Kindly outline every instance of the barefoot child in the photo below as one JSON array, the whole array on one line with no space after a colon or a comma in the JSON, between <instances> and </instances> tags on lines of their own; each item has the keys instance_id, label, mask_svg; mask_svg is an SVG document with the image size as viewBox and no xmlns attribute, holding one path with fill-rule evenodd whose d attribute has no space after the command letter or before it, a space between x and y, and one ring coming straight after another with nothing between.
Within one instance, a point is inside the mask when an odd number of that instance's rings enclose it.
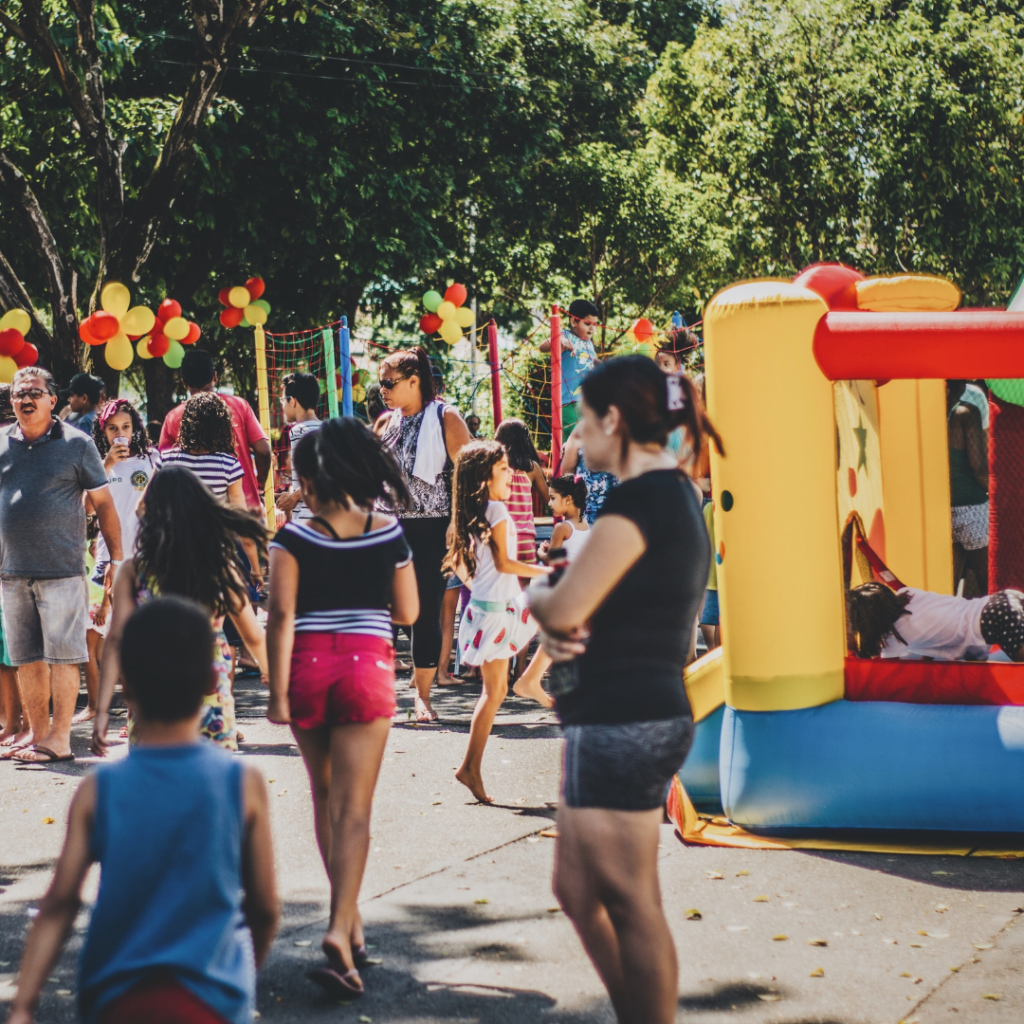
<instances>
[{"instance_id":1,"label":"barefoot child","mask_svg":"<svg viewBox=\"0 0 1024 1024\"><path fill-rule=\"evenodd\" d=\"M82 782L71 804L66 839L50 886L28 937L8 1024L31 1024L35 1007L81 905L81 887L92 861L100 863L100 886L81 957L78 991L80 1017L89 1024L123 1024L140 1021L249 1024L253 1017L256 968L268 954L279 918L266 787L258 771L199 739L199 722L203 696L216 684L210 658L214 640L207 611L182 598L160 598L140 607L126 623L120 649L125 689L136 719L144 725L141 742L122 760L99 768Z\"/></svg>"},{"instance_id":2,"label":"barefoot child","mask_svg":"<svg viewBox=\"0 0 1024 1024\"><path fill-rule=\"evenodd\" d=\"M310 776L317 841L331 885L330 920L322 948L329 963L307 975L337 998L350 999L364 992L358 968L368 960L357 900L369 851L371 806L395 705L392 623L412 624L420 612L412 553L396 517L371 511L378 499L392 508L405 508L411 499L396 457L357 419L349 417L329 420L300 440L293 453L293 465L310 519L285 525L272 542L270 556L272 584L268 622L271 696L267 714L272 723L290 724Z\"/></svg>"},{"instance_id":3,"label":"barefoot child","mask_svg":"<svg viewBox=\"0 0 1024 1024\"><path fill-rule=\"evenodd\" d=\"M468 749L456 777L480 802L493 802L484 789L481 770L483 754L497 710L507 694L509 660L527 645L538 628L528 612L518 578L546 575L550 569L516 560L517 543L516 530L505 503L510 493L510 466L504 447L496 441L474 441L464 447L456 460L453 499L452 538L444 568L458 572L471 588L472 596L461 621L459 635L461 659L465 664L482 666L483 689L473 715Z\"/></svg>"},{"instance_id":4,"label":"barefoot child","mask_svg":"<svg viewBox=\"0 0 1024 1024\"><path fill-rule=\"evenodd\" d=\"M549 563L550 551L564 551L564 556L559 561L566 566L575 559L591 535L591 527L584 517L588 494L586 484L582 479L567 474L552 480L550 503L554 515L563 519L555 525L550 543L542 545L539 557L545 564ZM544 673L551 665L551 659L540 647L526 670L513 686L513 691L519 696L536 700L545 707L554 707L554 701L540 683Z\"/></svg>"}]
</instances>

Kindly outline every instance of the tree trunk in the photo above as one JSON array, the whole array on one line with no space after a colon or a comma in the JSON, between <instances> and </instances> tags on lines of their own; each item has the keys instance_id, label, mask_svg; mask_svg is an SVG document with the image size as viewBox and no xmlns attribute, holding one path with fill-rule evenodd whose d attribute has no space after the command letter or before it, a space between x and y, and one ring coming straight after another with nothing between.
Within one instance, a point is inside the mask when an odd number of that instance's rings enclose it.
<instances>
[{"instance_id":1,"label":"tree trunk","mask_svg":"<svg viewBox=\"0 0 1024 1024\"><path fill-rule=\"evenodd\" d=\"M175 404L176 374L159 357L144 361L144 370L147 404L147 419L161 421Z\"/></svg>"}]
</instances>

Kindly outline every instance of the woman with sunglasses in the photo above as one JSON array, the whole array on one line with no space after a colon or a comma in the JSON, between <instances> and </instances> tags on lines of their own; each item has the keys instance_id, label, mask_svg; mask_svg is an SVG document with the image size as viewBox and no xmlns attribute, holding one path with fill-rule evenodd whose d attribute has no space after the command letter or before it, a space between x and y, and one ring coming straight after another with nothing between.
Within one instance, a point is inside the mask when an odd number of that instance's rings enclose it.
<instances>
[{"instance_id":1,"label":"woman with sunglasses","mask_svg":"<svg viewBox=\"0 0 1024 1024\"><path fill-rule=\"evenodd\" d=\"M416 696L416 722L426 725L439 719L431 706L430 689L437 672L441 645L440 612L446 582L440 570L447 551L447 532L451 516L450 477L455 458L471 438L460 412L438 399L428 353L419 345L409 349L392 352L379 366L380 393L390 414L379 418L374 428L399 461L412 501L409 509L388 507L386 502L378 501L376 510L397 516L411 548L419 598L419 615L412 628L412 650Z\"/></svg>"}]
</instances>

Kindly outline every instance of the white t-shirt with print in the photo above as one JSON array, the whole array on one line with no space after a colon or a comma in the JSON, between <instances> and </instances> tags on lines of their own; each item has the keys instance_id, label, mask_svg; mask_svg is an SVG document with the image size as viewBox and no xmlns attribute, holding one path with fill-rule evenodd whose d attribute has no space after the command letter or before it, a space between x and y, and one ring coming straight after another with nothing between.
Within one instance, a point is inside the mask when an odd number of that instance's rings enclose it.
<instances>
[{"instance_id":1,"label":"white t-shirt with print","mask_svg":"<svg viewBox=\"0 0 1024 1024\"><path fill-rule=\"evenodd\" d=\"M522 592L516 575L499 572L495 565L490 543L476 539L474 543L476 560L476 570L473 577L471 590L473 599L484 602L508 601ZM486 512L486 520L493 527L500 522L506 521L506 550L508 558L514 560L517 556L517 533L514 522L505 504L498 501L489 501Z\"/></svg>"},{"instance_id":2,"label":"white t-shirt with print","mask_svg":"<svg viewBox=\"0 0 1024 1024\"><path fill-rule=\"evenodd\" d=\"M138 528L137 505L152 476L160 464L159 454L154 450L147 456L131 457L114 465L107 473L108 484L120 522L123 554L125 558L132 557ZM110 557L106 543L101 533L97 539L96 550L96 562L109 561Z\"/></svg>"}]
</instances>

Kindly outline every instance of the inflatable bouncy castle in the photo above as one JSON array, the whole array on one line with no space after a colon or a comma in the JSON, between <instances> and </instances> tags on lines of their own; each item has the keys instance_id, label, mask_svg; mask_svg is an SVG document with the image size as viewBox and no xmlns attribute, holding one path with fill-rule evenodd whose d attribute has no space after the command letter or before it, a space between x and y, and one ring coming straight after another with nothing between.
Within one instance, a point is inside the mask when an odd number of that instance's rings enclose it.
<instances>
[{"instance_id":1,"label":"inflatable bouncy castle","mask_svg":"<svg viewBox=\"0 0 1024 1024\"><path fill-rule=\"evenodd\" d=\"M734 285L716 295L704 312L708 411L726 442L727 458L711 453L723 647L691 666L686 678L699 729L681 781L696 806L720 807L730 822L749 831L778 835L853 829L1024 833L1024 668L1009 661L957 662L859 660L847 656L844 587L891 572L908 586L952 594L953 581L945 385L946 378L1005 380L1024 377L1024 315L993 310L958 310L960 293L948 280L914 275L869 280L848 267L819 264L791 281L755 281ZM1024 410L1009 402L993 408L991 586L1024 588L1017 574L1024 565L1024 508L1006 509L1024 489Z\"/></svg>"}]
</instances>

